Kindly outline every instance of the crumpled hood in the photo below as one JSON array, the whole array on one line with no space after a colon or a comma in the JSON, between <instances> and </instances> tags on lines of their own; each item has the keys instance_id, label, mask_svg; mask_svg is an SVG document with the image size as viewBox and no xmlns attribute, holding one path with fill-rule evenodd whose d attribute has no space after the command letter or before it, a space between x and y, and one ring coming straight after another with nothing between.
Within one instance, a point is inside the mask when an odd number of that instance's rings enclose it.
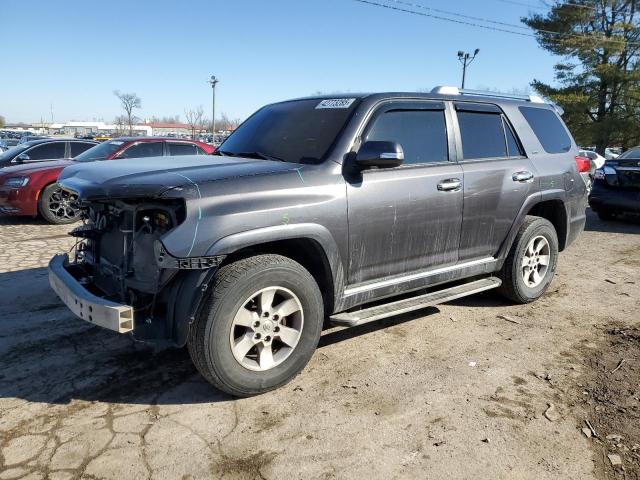
<instances>
[{"instance_id":1,"label":"crumpled hood","mask_svg":"<svg viewBox=\"0 0 640 480\"><path fill-rule=\"evenodd\" d=\"M84 164L75 164L64 169L60 175L59 182L63 187L77 192L82 199L156 197L169 189L219 180L294 170L301 165L276 161L260 160L237 157L211 156L195 156L157 157L93 162Z\"/></svg>"},{"instance_id":2,"label":"crumpled hood","mask_svg":"<svg viewBox=\"0 0 640 480\"><path fill-rule=\"evenodd\" d=\"M57 168L62 168L74 164L74 161L64 160L54 160L52 161L30 162L14 165L0 169L0 175L9 175L14 176L23 175L39 171L56 169Z\"/></svg>"}]
</instances>

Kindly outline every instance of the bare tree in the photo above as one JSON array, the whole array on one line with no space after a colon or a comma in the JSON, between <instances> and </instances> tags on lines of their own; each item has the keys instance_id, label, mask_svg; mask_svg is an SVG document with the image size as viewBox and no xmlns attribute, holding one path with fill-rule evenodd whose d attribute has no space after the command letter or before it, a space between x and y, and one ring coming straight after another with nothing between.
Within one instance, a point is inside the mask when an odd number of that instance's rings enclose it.
<instances>
[{"instance_id":1,"label":"bare tree","mask_svg":"<svg viewBox=\"0 0 640 480\"><path fill-rule=\"evenodd\" d=\"M193 140L195 136L196 129L200 130L202 127L202 123L204 112L202 104L195 109L185 109L185 115L187 123L191 129L191 136Z\"/></svg>"},{"instance_id":2,"label":"bare tree","mask_svg":"<svg viewBox=\"0 0 640 480\"><path fill-rule=\"evenodd\" d=\"M5 118L4 116L0 115L0 127L4 127L6 123Z\"/></svg>"},{"instance_id":3,"label":"bare tree","mask_svg":"<svg viewBox=\"0 0 640 480\"><path fill-rule=\"evenodd\" d=\"M113 123L114 123L116 127L116 131L114 133L115 136L121 136L125 135L128 123L128 117L125 115L120 115L115 118Z\"/></svg>"},{"instance_id":4,"label":"bare tree","mask_svg":"<svg viewBox=\"0 0 640 480\"><path fill-rule=\"evenodd\" d=\"M114 95L120 100L122 107L126 113L130 136L133 132L132 128L134 117L132 111L137 108L141 108L141 99L134 93L122 93L118 90L114 90Z\"/></svg>"},{"instance_id":5,"label":"bare tree","mask_svg":"<svg viewBox=\"0 0 640 480\"><path fill-rule=\"evenodd\" d=\"M161 116L163 117L152 116L150 119L151 122L160 123L180 123L180 115L175 115L173 116Z\"/></svg>"},{"instance_id":6,"label":"bare tree","mask_svg":"<svg viewBox=\"0 0 640 480\"><path fill-rule=\"evenodd\" d=\"M235 119L231 120L225 113L222 113L220 119L216 120L216 129L224 131L232 131L236 129L240 125L241 121L240 119Z\"/></svg>"}]
</instances>

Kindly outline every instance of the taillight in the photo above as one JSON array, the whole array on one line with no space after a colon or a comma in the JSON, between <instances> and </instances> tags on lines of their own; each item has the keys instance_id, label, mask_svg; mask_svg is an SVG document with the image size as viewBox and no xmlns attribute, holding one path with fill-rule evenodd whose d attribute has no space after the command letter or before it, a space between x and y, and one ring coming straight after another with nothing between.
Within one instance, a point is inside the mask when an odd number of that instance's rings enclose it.
<instances>
[{"instance_id":1,"label":"taillight","mask_svg":"<svg viewBox=\"0 0 640 480\"><path fill-rule=\"evenodd\" d=\"M590 159L585 157L580 156L576 156L575 159L576 164L578 172L581 173L585 173L589 172L591 167L590 163Z\"/></svg>"}]
</instances>

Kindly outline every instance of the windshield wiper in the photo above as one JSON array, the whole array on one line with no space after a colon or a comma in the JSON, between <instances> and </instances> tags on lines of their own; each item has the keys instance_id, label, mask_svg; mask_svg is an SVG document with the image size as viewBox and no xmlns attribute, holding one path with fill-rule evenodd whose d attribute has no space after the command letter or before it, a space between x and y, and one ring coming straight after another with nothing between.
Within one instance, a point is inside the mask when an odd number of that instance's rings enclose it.
<instances>
[{"instance_id":1,"label":"windshield wiper","mask_svg":"<svg viewBox=\"0 0 640 480\"><path fill-rule=\"evenodd\" d=\"M222 150L216 149L212 154L212 155L225 156L236 156L233 153Z\"/></svg>"},{"instance_id":2,"label":"windshield wiper","mask_svg":"<svg viewBox=\"0 0 640 480\"><path fill-rule=\"evenodd\" d=\"M234 154L235 156L251 158L257 158L265 160L270 160L274 161L287 162L284 159L258 151L254 151L250 152L241 152Z\"/></svg>"}]
</instances>

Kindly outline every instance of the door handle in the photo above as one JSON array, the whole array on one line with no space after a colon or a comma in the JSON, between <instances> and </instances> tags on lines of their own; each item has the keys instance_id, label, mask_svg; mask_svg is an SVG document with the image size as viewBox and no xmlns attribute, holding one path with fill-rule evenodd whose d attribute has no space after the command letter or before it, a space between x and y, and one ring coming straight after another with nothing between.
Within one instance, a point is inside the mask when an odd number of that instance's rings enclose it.
<instances>
[{"instance_id":1,"label":"door handle","mask_svg":"<svg viewBox=\"0 0 640 480\"><path fill-rule=\"evenodd\" d=\"M450 178L452 179L447 179L440 182L437 186L438 191L459 191L462 187L462 181L457 178Z\"/></svg>"},{"instance_id":2,"label":"door handle","mask_svg":"<svg viewBox=\"0 0 640 480\"><path fill-rule=\"evenodd\" d=\"M534 178L534 176L532 172L526 171L519 171L521 172L516 172L512 175L512 179L514 182L525 183L532 183Z\"/></svg>"}]
</instances>

